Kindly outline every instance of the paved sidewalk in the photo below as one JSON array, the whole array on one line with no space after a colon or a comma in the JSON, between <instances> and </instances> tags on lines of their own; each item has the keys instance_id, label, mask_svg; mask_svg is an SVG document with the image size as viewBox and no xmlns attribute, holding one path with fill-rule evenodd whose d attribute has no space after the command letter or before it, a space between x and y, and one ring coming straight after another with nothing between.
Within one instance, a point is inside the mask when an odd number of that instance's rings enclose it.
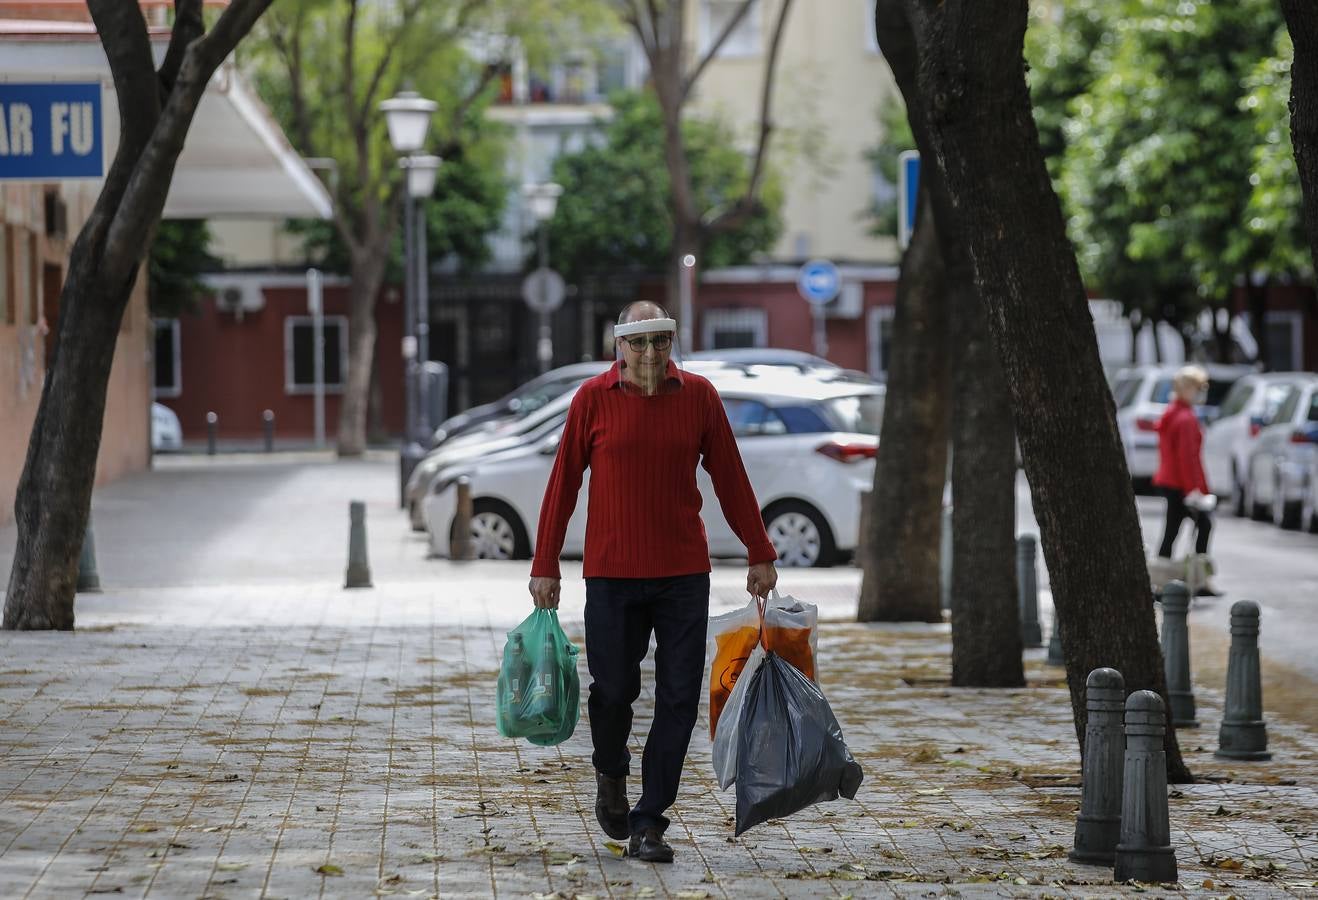
<instances>
[{"instance_id":1,"label":"paved sidewalk","mask_svg":"<svg viewBox=\"0 0 1318 900\"><path fill-rule=\"evenodd\" d=\"M1014 691L950 690L946 626L874 627L849 623L859 574L852 569L784 576L784 587L821 605L820 679L866 777L856 800L823 804L732 838L733 797L714 784L703 708L670 834L679 858L671 867L620 860L594 824L588 722L564 745L545 749L499 737L494 726L494 681L504 632L528 613L525 564L428 562L391 507L392 469L382 462L357 464L211 468L157 473L97 496L119 511L97 525L105 595L78 597L78 633L0 635L0 896L65 898L97 893L163 897L575 896L620 897L1014 896L1104 897L1145 891L1111 884L1111 871L1066 862L1078 800L1078 760L1066 691L1039 651L1029 651L1030 687ZM1170 820L1181 873L1177 893L1243 897L1318 896L1318 750L1312 733L1270 717L1272 763L1240 764L1213 760L1221 697L1199 687L1201 729L1181 733L1190 765L1206 782L1173 790ZM375 590L340 589L346 534L346 499L368 499ZM200 478L225 489L213 502L226 519L178 520L192 511L169 506ZM584 596L577 567L567 566L562 618L579 643ZM722 564L714 572L716 608L743 603L744 568ZM195 532L166 559L137 548L150 520L161 534ZM643 738L653 703L649 665L634 731Z\"/></svg>"}]
</instances>

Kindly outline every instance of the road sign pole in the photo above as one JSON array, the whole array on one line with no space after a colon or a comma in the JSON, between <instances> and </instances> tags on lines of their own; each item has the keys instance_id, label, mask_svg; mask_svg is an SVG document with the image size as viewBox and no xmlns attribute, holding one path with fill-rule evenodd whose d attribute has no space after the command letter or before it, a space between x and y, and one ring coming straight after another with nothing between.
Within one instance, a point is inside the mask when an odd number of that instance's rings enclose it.
<instances>
[{"instance_id":1,"label":"road sign pole","mask_svg":"<svg viewBox=\"0 0 1318 900\"><path fill-rule=\"evenodd\" d=\"M826 322L823 307L817 304L812 304L814 340L814 354L822 358L827 358L828 346L826 332Z\"/></svg>"}]
</instances>

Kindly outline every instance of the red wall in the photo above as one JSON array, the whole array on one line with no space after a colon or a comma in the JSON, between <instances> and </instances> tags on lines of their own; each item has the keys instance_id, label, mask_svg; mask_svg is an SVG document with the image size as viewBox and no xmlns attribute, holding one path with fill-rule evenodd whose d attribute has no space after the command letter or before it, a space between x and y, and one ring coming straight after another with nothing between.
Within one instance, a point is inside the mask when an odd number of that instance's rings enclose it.
<instances>
[{"instance_id":1,"label":"red wall","mask_svg":"<svg viewBox=\"0 0 1318 900\"><path fill-rule=\"evenodd\" d=\"M300 287L264 287L265 306L259 311L244 313L240 322L234 314L217 312L212 298L204 298L197 313L180 317L181 395L176 398L162 398L158 401L178 413L186 441L199 441L207 438L207 412L214 411L219 416L218 440L252 440L262 438L262 412L270 408L276 416L276 440L308 440L314 437L314 399L312 394L288 394L285 389L285 318L307 315L306 291ZM386 288L376 306L378 368L384 428L393 435L402 431L401 303L397 301L398 291ZM326 316L348 315L347 285L326 285L323 290ZM338 427L340 394L327 390L325 398L325 425L327 437L332 443Z\"/></svg>"},{"instance_id":2,"label":"red wall","mask_svg":"<svg viewBox=\"0 0 1318 900\"><path fill-rule=\"evenodd\" d=\"M698 321L692 333L697 346L689 349L699 350L701 331L699 317L701 309L763 309L767 311L768 329L767 344L771 347L814 353L814 323L812 309L799 295L795 282L771 282L767 283L705 283L697 286L694 303ZM829 360L845 368L868 371L867 318L870 309L881 306L892 307L895 301L896 282L864 282L863 311L857 318L826 318L825 325ZM639 299L666 303L661 284L652 283L641 288Z\"/></svg>"}]
</instances>

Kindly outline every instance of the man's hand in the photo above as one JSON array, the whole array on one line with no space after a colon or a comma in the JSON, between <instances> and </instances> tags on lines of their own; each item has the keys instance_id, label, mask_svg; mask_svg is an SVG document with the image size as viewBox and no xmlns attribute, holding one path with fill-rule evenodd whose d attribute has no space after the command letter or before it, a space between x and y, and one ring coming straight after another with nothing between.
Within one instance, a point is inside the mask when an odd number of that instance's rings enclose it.
<instances>
[{"instance_id":1,"label":"man's hand","mask_svg":"<svg viewBox=\"0 0 1318 900\"><path fill-rule=\"evenodd\" d=\"M759 598L767 598L776 585L778 577L774 564L769 562L750 565L747 578L747 592Z\"/></svg>"},{"instance_id":2,"label":"man's hand","mask_svg":"<svg viewBox=\"0 0 1318 900\"><path fill-rule=\"evenodd\" d=\"M531 577L529 584L529 590L533 598L535 607L539 609L557 609L560 601L560 588L561 582L559 578L539 577Z\"/></svg>"}]
</instances>

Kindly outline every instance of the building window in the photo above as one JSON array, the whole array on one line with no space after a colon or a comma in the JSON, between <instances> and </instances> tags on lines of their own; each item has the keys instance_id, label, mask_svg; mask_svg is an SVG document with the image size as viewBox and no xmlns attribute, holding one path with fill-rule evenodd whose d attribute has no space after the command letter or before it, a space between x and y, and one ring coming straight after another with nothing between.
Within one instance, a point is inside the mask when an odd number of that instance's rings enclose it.
<instances>
[{"instance_id":1,"label":"building window","mask_svg":"<svg viewBox=\"0 0 1318 900\"><path fill-rule=\"evenodd\" d=\"M285 389L287 394L311 394L315 389L314 319L309 316L291 316L285 318ZM346 374L348 349L347 340L347 318L343 316L324 316L323 321L324 368L324 389L330 393L342 393Z\"/></svg>"},{"instance_id":2,"label":"building window","mask_svg":"<svg viewBox=\"0 0 1318 900\"><path fill-rule=\"evenodd\" d=\"M762 51L761 16L761 3L755 0L719 50L718 57L723 58L758 56ZM702 56L707 53L714 42L743 6L745 0L702 0L700 10L700 43Z\"/></svg>"},{"instance_id":3,"label":"building window","mask_svg":"<svg viewBox=\"0 0 1318 900\"><path fill-rule=\"evenodd\" d=\"M703 312L701 319L701 349L718 349L767 347L767 312L762 309L710 309Z\"/></svg>"},{"instance_id":4,"label":"building window","mask_svg":"<svg viewBox=\"0 0 1318 900\"><path fill-rule=\"evenodd\" d=\"M867 338L869 373L873 378L886 381L890 359L894 309L893 307L877 307L870 310L867 316Z\"/></svg>"},{"instance_id":5,"label":"building window","mask_svg":"<svg viewBox=\"0 0 1318 900\"><path fill-rule=\"evenodd\" d=\"M154 319L154 398L178 398L181 394L180 328L178 319Z\"/></svg>"},{"instance_id":6,"label":"building window","mask_svg":"<svg viewBox=\"0 0 1318 900\"><path fill-rule=\"evenodd\" d=\"M12 255L14 273L12 302L17 323L21 325L32 324L34 320L30 319L32 308L32 295L34 288L34 281L32 268L35 252L34 242L28 232L20 230L17 237L17 251Z\"/></svg>"},{"instance_id":7,"label":"building window","mask_svg":"<svg viewBox=\"0 0 1318 900\"><path fill-rule=\"evenodd\" d=\"M1275 371L1304 371L1303 346L1303 318L1300 312L1268 312L1265 318L1265 338L1267 342L1268 360L1271 368Z\"/></svg>"}]
</instances>

